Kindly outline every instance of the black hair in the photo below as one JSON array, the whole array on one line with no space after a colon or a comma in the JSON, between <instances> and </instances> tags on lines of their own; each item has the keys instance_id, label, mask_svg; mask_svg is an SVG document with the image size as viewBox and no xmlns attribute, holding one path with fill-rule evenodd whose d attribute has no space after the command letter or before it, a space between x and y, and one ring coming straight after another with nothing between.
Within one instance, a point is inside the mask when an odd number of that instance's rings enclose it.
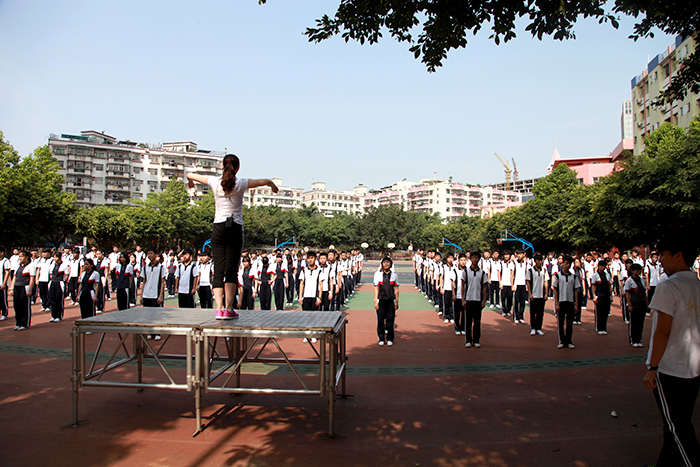
<instances>
[{"instance_id":1,"label":"black hair","mask_svg":"<svg viewBox=\"0 0 700 467\"><path fill-rule=\"evenodd\" d=\"M89 264L94 270L95 265L93 260L89 258L88 258L84 260L84 264Z\"/></svg>"},{"instance_id":2,"label":"black hair","mask_svg":"<svg viewBox=\"0 0 700 467\"><path fill-rule=\"evenodd\" d=\"M642 269L643 269L641 265L637 263L635 263L630 267L630 271L642 271Z\"/></svg>"},{"instance_id":3,"label":"black hair","mask_svg":"<svg viewBox=\"0 0 700 467\"><path fill-rule=\"evenodd\" d=\"M267 266L269 264L269 260L268 257L263 257L262 260L262 264L263 266Z\"/></svg>"},{"instance_id":4,"label":"black hair","mask_svg":"<svg viewBox=\"0 0 700 467\"><path fill-rule=\"evenodd\" d=\"M466 258L466 254L462 253L459 253L458 258L458 259L465 258Z\"/></svg>"},{"instance_id":5,"label":"black hair","mask_svg":"<svg viewBox=\"0 0 700 467\"><path fill-rule=\"evenodd\" d=\"M193 255L193 251L192 249L188 247L183 250L182 254L188 254Z\"/></svg>"},{"instance_id":6,"label":"black hair","mask_svg":"<svg viewBox=\"0 0 700 467\"><path fill-rule=\"evenodd\" d=\"M324 256L322 257L327 257L327 253L325 252L319 252L318 256L320 257Z\"/></svg>"},{"instance_id":7,"label":"black hair","mask_svg":"<svg viewBox=\"0 0 700 467\"><path fill-rule=\"evenodd\" d=\"M153 246L148 246L145 251L146 253L151 252L158 253L157 249Z\"/></svg>"},{"instance_id":8,"label":"black hair","mask_svg":"<svg viewBox=\"0 0 700 467\"><path fill-rule=\"evenodd\" d=\"M235 186L236 182L236 173L240 166L240 160L236 155L232 154L227 154L223 160L223 174L220 182L223 189L225 193L230 194L233 190Z\"/></svg>"},{"instance_id":9,"label":"black hair","mask_svg":"<svg viewBox=\"0 0 700 467\"><path fill-rule=\"evenodd\" d=\"M308 258L311 257L316 258L316 252L311 250L306 253L306 257Z\"/></svg>"},{"instance_id":10,"label":"black hair","mask_svg":"<svg viewBox=\"0 0 700 467\"><path fill-rule=\"evenodd\" d=\"M481 258L481 253L479 251L475 250L476 251L472 251L469 256L470 259L475 256Z\"/></svg>"},{"instance_id":11,"label":"black hair","mask_svg":"<svg viewBox=\"0 0 700 467\"><path fill-rule=\"evenodd\" d=\"M698 246L697 239L686 234L679 233L675 234L670 234L662 238L657 244L658 251L668 251L673 255L679 252L683 255L684 262L688 267L692 266L698 254Z\"/></svg>"},{"instance_id":12,"label":"black hair","mask_svg":"<svg viewBox=\"0 0 700 467\"><path fill-rule=\"evenodd\" d=\"M538 260L543 260L543 258L542 254L539 253L533 256L535 257L533 258L535 261Z\"/></svg>"},{"instance_id":13,"label":"black hair","mask_svg":"<svg viewBox=\"0 0 700 467\"><path fill-rule=\"evenodd\" d=\"M563 258L563 262L567 262L567 261L572 264L573 264L574 259L573 258L571 255L564 255Z\"/></svg>"}]
</instances>

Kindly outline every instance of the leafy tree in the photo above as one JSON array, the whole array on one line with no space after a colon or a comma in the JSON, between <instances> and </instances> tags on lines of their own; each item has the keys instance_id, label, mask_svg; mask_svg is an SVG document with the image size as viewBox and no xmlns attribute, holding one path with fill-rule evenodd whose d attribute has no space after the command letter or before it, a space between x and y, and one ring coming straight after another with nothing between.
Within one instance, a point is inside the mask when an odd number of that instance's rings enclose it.
<instances>
[{"instance_id":1,"label":"leafy tree","mask_svg":"<svg viewBox=\"0 0 700 467\"><path fill-rule=\"evenodd\" d=\"M58 246L72 230L68 221L74 209L75 195L61 192L64 179L58 172L59 168L57 160L53 157L48 146L39 147L31 155L21 159L12 146L0 134L0 184L2 188L0 196L0 220L2 224L0 235L2 241L8 244L18 244L31 245L48 241Z\"/></svg>"},{"instance_id":2,"label":"leafy tree","mask_svg":"<svg viewBox=\"0 0 700 467\"><path fill-rule=\"evenodd\" d=\"M115 245L123 244L129 237L134 228L133 219L127 214L129 210L106 206L97 206L90 208L79 208L73 217L75 224L75 230L78 235L87 237L97 244L101 248L108 249Z\"/></svg>"},{"instance_id":3,"label":"leafy tree","mask_svg":"<svg viewBox=\"0 0 700 467\"><path fill-rule=\"evenodd\" d=\"M601 23L609 22L617 30L620 16L631 16L638 20L630 37L635 40L652 36L656 29L672 35L695 36L700 30L700 2L693 0L658 1L634 0L616 0L610 3L603 0L575 0L556 2L549 0L475 0L468 2L448 0L415 1L395 0L341 0L334 17L324 15L316 21L316 27L307 28L305 33L310 41L319 42L340 34L345 41L353 40L362 43L377 43L386 31L397 41L408 43L410 52L424 63L431 73L441 66L450 50L467 47L467 34L477 34L484 26L491 29L490 38L497 44L516 38L516 22L528 21L525 30L539 39L549 35L558 40L575 39L574 25L581 19L594 18ZM700 91L700 55L696 52L685 59L684 65L662 98L664 102L682 98L688 90ZM268 0L258 0L263 5Z\"/></svg>"}]
</instances>

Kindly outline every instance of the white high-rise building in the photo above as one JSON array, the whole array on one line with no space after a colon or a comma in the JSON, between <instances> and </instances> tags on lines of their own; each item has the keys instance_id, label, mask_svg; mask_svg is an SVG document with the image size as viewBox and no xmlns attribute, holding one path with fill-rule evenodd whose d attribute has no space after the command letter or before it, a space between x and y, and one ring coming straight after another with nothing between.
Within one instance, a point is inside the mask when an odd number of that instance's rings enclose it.
<instances>
[{"instance_id":1,"label":"white high-rise building","mask_svg":"<svg viewBox=\"0 0 700 467\"><path fill-rule=\"evenodd\" d=\"M65 176L64 191L77 194L76 204L80 206L113 205L127 205L137 199L144 199L148 193L163 191L171 179L184 180L185 173L197 173L209 175L220 175L223 152L203 150L198 149L194 142L168 143L155 147L126 140L120 141L116 138L97 131L82 131L80 136L66 134L50 135L48 144L60 167L59 173ZM192 201L208 191L208 187L197 184L196 190L190 190Z\"/></svg>"},{"instance_id":2,"label":"white high-rise building","mask_svg":"<svg viewBox=\"0 0 700 467\"><path fill-rule=\"evenodd\" d=\"M623 100L623 105L621 117L621 134L622 140L634 138L634 114L633 103L632 99Z\"/></svg>"}]
</instances>

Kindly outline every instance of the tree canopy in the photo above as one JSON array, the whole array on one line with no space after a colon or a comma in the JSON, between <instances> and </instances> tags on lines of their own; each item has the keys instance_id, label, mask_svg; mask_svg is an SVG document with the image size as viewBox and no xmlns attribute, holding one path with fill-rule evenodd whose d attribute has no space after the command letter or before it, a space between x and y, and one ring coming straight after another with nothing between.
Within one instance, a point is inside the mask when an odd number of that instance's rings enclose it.
<instances>
[{"instance_id":1,"label":"tree canopy","mask_svg":"<svg viewBox=\"0 0 700 467\"><path fill-rule=\"evenodd\" d=\"M307 28L305 33L310 41L319 42L340 34L345 41L377 43L387 31L394 40L408 43L410 52L424 63L429 71L433 72L442 65L450 50L466 47L468 33L476 35L483 28L490 28L490 38L497 44L516 38L516 22L527 21L525 30L541 40L546 35L558 40L575 39L574 25L581 19L594 18L601 23L609 23L617 30L621 16L630 16L638 20L630 37L633 41L643 37L652 37L656 30L685 37L698 34L700 23L700 3L695 0L617 0L610 2L603 0L474 0L467 2L448 0L341 0L336 12L332 17L326 14L316 21L316 26ZM663 96L661 103L675 99L682 99L689 90L700 92L700 56L695 52L684 59L682 68ZM263 5L268 0L258 0Z\"/></svg>"}]
</instances>

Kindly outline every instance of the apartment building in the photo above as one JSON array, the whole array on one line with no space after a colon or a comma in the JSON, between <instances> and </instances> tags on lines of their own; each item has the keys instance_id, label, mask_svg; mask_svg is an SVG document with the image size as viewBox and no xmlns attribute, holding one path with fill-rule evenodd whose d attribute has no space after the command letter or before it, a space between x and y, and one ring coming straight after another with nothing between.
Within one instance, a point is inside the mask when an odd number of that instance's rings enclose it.
<instances>
[{"instance_id":1,"label":"apartment building","mask_svg":"<svg viewBox=\"0 0 700 467\"><path fill-rule=\"evenodd\" d=\"M59 164L60 172L64 177L64 191L76 194L76 205L88 207L99 205L127 205L138 199L145 199L148 193L163 191L171 179L183 180L186 173L197 173L211 175L220 175L223 152L200 150L194 142L168 143L155 147L126 140L120 140L103 132L91 131L82 131L80 135L63 134L59 135L50 135L48 145ZM208 190L207 186L198 185L196 190L190 190L193 201Z\"/></svg>"},{"instance_id":2,"label":"apartment building","mask_svg":"<svg viewBox=\"0 0 700 467\"><path fill-rule=\"evenodd\" d=\"M488 217L498 212L502 212L511 207L522 205L522 194L514 191L506 191L491 187L483 187L471 186L446 182L441 179L422 179L417 183L404 181L369 194L365 198L365 210L369 211L377 206L388 205L401 205L405 209L427 214L439 214L445 221L465 215L483 217Z\"/></svg>"},{"instance_id":3,"label":"apartment building","mask_svg":"<svg viewBox=\"0 0 700 467\"><path fill-rule=\"evenodd\" d=\"M332 217L337 214L342 213L353 215L361 215L364 213L363 206L363 201L364 197L367 193L367 187L361 184L361 183L352 190L347 190L339 191L326 189L326 183L322 181L312 182L312 190L303 192L303 205L309 206L313 204L317 207L322 214L327 217Z\"/></svg>"},{"instance_id":4,"label":"apartment building","mask_svg":"<svg viewBox=\"0 0 700 467\"><path fill-rule=\"evenodd\" d=\"M293 209L300 209L302 206L303 195L304 189L282 185L282 178L270 178L277 186L279 190L275 195L269 187L265 186L253 189L250 189L244 194L243 204L249 207L260 206L275 206L279 208L288 210Z\"/></svg>"},{"instance_id":5,"label":"apartment building","mask_svg":"<svg viewBox=\"0 0 700 467\"><path fill-rule=\"evenodd\" d=\"M653 58L642 73L631 80L633 115L634 124L633 128L634 154L639 155L644 150L644 137L657 129L666 121L686 128L692 119L700 112L700 95L691 92L681 101L674 101L659 107L652 106L655 99L670 85L680 68L682 60L695 51L697 44L692 37L685 38L677 36L674 44L668 46L667 50Z\"/></svg>"},{"instance_id":6,"label":"apartment building","mask_svg":"<svg viewBox=\"0 0 700 467\"><path fill-rule=\"evenodd\" d=\"M535 178L525 179L511 181L508 185L509 190L518 192L524 195L531 194L535 183L540 177ZM499 190L505 191L507 187L505 181L500 183L496 183L491 186Z\"/></svg>"}]
</instances>

